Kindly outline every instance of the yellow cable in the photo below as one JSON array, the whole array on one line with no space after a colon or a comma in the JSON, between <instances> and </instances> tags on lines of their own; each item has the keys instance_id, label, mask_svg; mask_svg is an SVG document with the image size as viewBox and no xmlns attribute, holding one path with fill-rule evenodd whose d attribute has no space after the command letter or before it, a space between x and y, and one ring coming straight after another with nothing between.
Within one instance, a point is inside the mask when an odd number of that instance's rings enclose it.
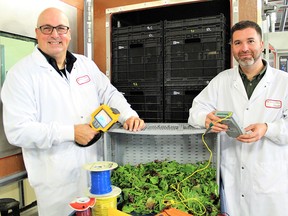
<instances>
[{"instance_id":1,"label":"yellow cable","mask_svg":"<svg viewBox=\"0 0 288 216\"><path fill-rule=\"evenodd\" d=\"M180 184L187 180L193 176L197 173L202 171L206 169L210 166L213 155L213 154L211 150L208 146L206 142L204 137L206 133L203 133L202 136L202 140L205 146L209 152L210 154L209 159L205 167L198 169L192 173L192 174L185 178L177 184L177 187L173 186L175 185L170 185L170 187L176 191L178 196L181 201L181 202L187 209L193 211L191 212L197 213L192 209L190 208L184 203L192 200L198 203L200 207L201 211L202 212L198 212L197 215L203 215L206 213L206 209L204 205L198 199L194 198L185 198L181 192L180 191ZM180 202L176 202L173 200L169 200L169 204L172 205L179 203ZM164 196L164 200L163 204L167 205L167 203L165 203L165 197L173 193L173 192L170 193Z\"/></svg>"},{"instance_id":2,"label":"yellow cable","mask_svg":"<svg viewBox=\"0 0 288 216\"><path fill-rule=\"evenodd\" d=\"M229 114L225 117L224 118L221 118L219 120L215 121L215 123L219 123L222 122L223 120L225 120L233 116L232 115L233 113L232 112L229 112ZM211 123L214 124L214 123ZM213 125L212 126L213 126Z\"/></svg>"},{"instance_id":3,"label":"yellow cable","mask_svg":"<svg viewBox=\"0 0 288 216\"><path fill-rule=\"evenodd\" d=\"M205 167L198 169L192 173L192 174L185 178L177 184L177 187L173 186L175 185L170 185L171 188L174 189L177 194L182 204L189 210L200 216L205 214L206 213L206 209L204 205L198 199L194 198L185 198L181 192L180 191L180 184L187 180L193 176L197 173L202 171L206 169L210 166L212 160L213 154L213 153L206 143L205 138L206 132L207 132L209 128L202 134L202 141L210 154L208 161ZM189 208L189 207L184 203L189 201L192 200L198 203L200 207L201 211L202 212L198 212L198 213ZM223 122L222 121L227 119L231 117L233 113L231 112L229 112L229 114L227 116L216 121L210 125L210 129L215 123ZM176 202L173 200L169 200L169 203L167 204L165 201L165 197L175 192L172 192L164 196L163 204L165 205L174 205L180 202Z\"/></svg>"}]
</instances>

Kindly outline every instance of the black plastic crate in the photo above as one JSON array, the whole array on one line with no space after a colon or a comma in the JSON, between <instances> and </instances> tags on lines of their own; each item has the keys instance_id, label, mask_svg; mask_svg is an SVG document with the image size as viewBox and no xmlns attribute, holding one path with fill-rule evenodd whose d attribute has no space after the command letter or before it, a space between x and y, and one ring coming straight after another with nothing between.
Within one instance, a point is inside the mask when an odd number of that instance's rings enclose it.
<instances>
[{"instance_id":1,"label":"black plastic crate","mask_svg":"<svg viewBox=\"0 0 288 216\"><path fill-rule=\"evenodd\" d=\"M126 81L127 82L137 82L154 81L163 82L163 64L160 60L159 63L151 63L147 62L142 64L136 64L138 63L131 64L127 62L122 62L115 60L113 60L114 64L112 67L112 82L114 83Z\"/></svg>"},{"instance_id":2,"label":"black plastic crate","mask_svg":"<svg viewBox=\"0 0 288 216\"><path fill-rule=\"evenodd\" d=\"M203 68L187 69L183 69L165 70L165 74L169 74L169 77L165 77L164 80L164 85L168 86L183 85L190 85L188 84L195 85L205 85L209 83L216 75L225 70L226 69L222 66L223 67L207 67ZM194 76L193 78L191 75L192 73Z\"/></svg>"},{"instance_id":3,"label":"black plastic crate","mask_svg":"<svg viewBox=\"0 0 288 216\"><path fill-rule=\"evenodd\" d=\"M139 116L147 122L163 122L163 86L145 87L124 87L120 85L121 86L115 86L124 96L133 109L139 114Z\"/></svg>"},{"instance_id":4,"label":"black plastic crate","mask_svg":"<svg viewBox=\"0 0 288 216\"><path fill-rule=\"evenodd\" d=\"M157 122L162 123L163 121L163 111L156 111L150 110L147 110L143 111L139 111L137 112L142 119L144 119L145 122Z\"/></svg>"},{"instance_id":5,"label":"black plastic crate","mask_svg":"<svg viewBox=\"0 0 288 216\"><path fill-rule=\"evenodd\" d=\"M204 77L186 78L187 79L181 78L172 78L164 80L164 85L167 86L187 85L206 85L216 76L206 76ZM213 71L209 71L209 73L214 72L216 72L211 69Z\"/></svg>"},{"instance_id":6,"label":"black plastic crate","mask_svg":"<svg viewBox=\"0 0 288 216\"><path fill-rule=\"evenodd\" d=\"M201 38L201 40L203 43L212 42L220 42L224 44L224 46L228 46L229 45L227 34L224 32L213 32L215 33L204 34L200 34Z\"/></svg>"},{"instance_id":7,"label":"black plastic crate","mask_svg":"<svg viewBox=\"0 0 288 216\"><path fill-rule=\"evenodd\" d=\"M193 37L197 36L197 34L204 34L202 35L209 34L219 32L227 33L227 27L225 24L221 23L222 24L215 24L195 26L186 26L168 29L169 28L164 29L164 35L166 36L185 35L194 35Z\"/></svg>"},{"instance_id":8,"label":"black plastic crate","mask_svg":"<svg viewBox=\"0 0 288 216\"><path fill-rule=\"evenodd\" d=\"M130 41L123 41L115 42L113 45L112 54L112 58L117 59L125 59L126 62L128 58L146 57L149 61L156 62L156 61L153 57L157 56L161 56L163 47L162 46L162 39L160 38L149 38L145 39L142 39Z\"/></svg>"},{"instance_id":9,"label":"black plastic crate","mask_svg":"<svg viewBox=\"0 0 288 216\"><path fill-rule=\"evenodd\" d=\"M187 61L184 60L180 61L172 61L170 62L166 61L165 63L164 80L168 80L172 78L182 78L183 80L191 78L199 77L203 77L204 72L203 69L204 69L203 62L202 60L189 60Z\"/></svg>"},{"instance_id":10,"label":"black plastic crate","mask_svg":"<svg viewBox=\"0 0 288 216\"><path fill-rule=\"evenodd\" d=\"M206 41L202 43L202 51L205 52L218 51L220 50L224 52L225 50L225 46L226 46L228 45L224 42L226 42L225 40L222 44L220 41L220 43L216 41ZM223 49L224 47L224 51Z\"/></svg>"},{"instance_id":11,"label":"black plastic crate","mask_svg":"<svg viewBox=\"0 0 288 216\"><path fill-rule=\"evenodd\" d=\"M164 111L165 115L164 118L165 118L164 122L186 122L188 121L189 113L189 109L191 108L193 99L204 89L206 85L182 85L180 86L166 86L164 87L165 103L164 107L165 107Z\"/></svg>"},{"instance_id":12,"label":"black plastic crate","mask_svg":"<svg viewBox=\"0 0 288 216\"><path fill-rule=\"evenodd\" d=\"M165 87L170 86L170 87L177 86L206 86L211 80L215 76L208 76L204 77L197 77L188 79L184 79L174 78L164 80L164 85Z\"/></svg>"},{"instance_id":13,"label":"black plastic crate","mask_svg":"<svg viewBox=\"0 0 288 216\"><path fill-rule=\"evenodd\" d=\"M140 25L135 25L123 27L113 27L112 30L112 35L127 34L137 32L148 32L156 30L162 30L163 28L163 21L160 21L160 22L144 24Z\"/></svg>"},{"instance_id":14,"label":"black plastic crate","mask_svg":"<svg viewBox=\"0 0 288 216\"><path fill-rule=\"evenodd\" d=\"M201 26L205 25L222 23L224 24L226 23L226 19L224 15L221 12L221 14L213 16L209 16L193 18L177 20L167 21L166 19L164 22L164 28L166 29L170 28L174 28L188 26Z\"/></svg>"},{"instance_id":15,"label":"black plastic crate","mask_svg":"<svg viewBox=\"0 0 288 216\"><path fill-rule=\"evenodd\" d=\"M163 105L163 87L158 86L156 87L128 87L116 86L117 89L122 93L129 103L134 105L138 105L137 110L145 110L145 108L148 108L152 110L158 110L158 105Z\"/></svg>"},{"instance_id":16,"label":"black plastic crate","mask_svg":"<svg viewBox=\"0 0 288 216\"><path fill-rule=\"evenodd\" d=\"M219 60L219 62L226 60L227 56L225 51L224 49L222 50L207 51L202 53L202 60L215 60ZM205 64L206 62L204 61L204 65L207 65ZM218 61L213 61L216 62Z\"/></svg>"},{"instance_id":17,"label":"black plastic crate","mask_svg":"<svg viewBox=\"0 0 288 216\"><path fill-rule=\"evenodd\" d=\"M224 70L225 70L225 61L223 60L193 60L195 61L189 60L191 61L179 61L165 62L164 81L165 84L170 83L174 83L172 82L179 81L188 82L196 79L197 80L200 78L206 82L209 81L220 72Z\"/></svg>"},{"instance_id":18,"label":"black plastic crate","mask_svg":"<svg viewBox=\"0 0 288 216\"><path fill-rule=\"evenodd\" d=\"M220 49L224 46L227 46L228 44L226 40L226 38L223 32L213 32L215 33L203 34L179 34L172 36L165 36L164 41L164 45L165 49L170 46L179 46L181 45L190 46L191 50L189 51L201 51L214 48L216 49ZM210 44L213 43L215 44Z\"/></svg>"},{"instance_id":19,"label":"black plastic crate","mask_svg":"<svg viewBox=\"0 0 288 216\"><path fill-rule=\"evenodd\" d=\"M163 82L163 49L162 34L159 32L152 31L154 32L148 34L144 32L138 32L134 34L127 35L127 40L123 40L118 37L112 40L112 70L111 72L112 82L133 81L158 81Z\"/></svg>"},{"instance_id":20,"label":"black plastic crate","mask_svg":"<svg viewBox=\"0 0 288 216\"><path fill-rule=\"evenodd\" d=\"M152 30L154 31L146 32L147 31L142 32L138 32L123 34L113 34L112 37L112 46L113 46L115 42L124 41L128 41L131 43L136 42L140 40L144 40L156 38L162 38L163 36L163 31L161 30Z\"/></svg>"},{"instance_id":21,"label":"black plastic crate","mask_svg":"<svg viewBox=\"0 0 288 216\"><path fill-rule=\"evenodd\" d=\"M200 77L204 82L208 82L216 75L228 67L227 63L227 59L231 58L226 50L227 45L223 37L223 32L219 32L217 33L210 33L207 37L200 34L198 34L198 38L187 37L187 35L181 35L165 37L164 50L165 50L164 57L164 84L171 84L176 81L190 82Z\"/></svg>"},{"instance_id":22,"label":"black plastic crate","mask_svg":"<svg viewBox=\"0 0 288 216\"><path fill-rule=\"evenodd\" d=\"M120 88L124 89L128 88L132 90L144 89L154 88L158 89L159 88L163 88L163 82L155 81L138 81L133 82L129 81L124 81L120 82L112 82L112 83L116 88Z\"/></svg>"},{"instance_id":23,"label":"black plastic crate","mask_svg":"<svg viewBox=\"0 0 288 216\"><path fill-rule=\"evenodd\" d=\"M224 52L228 44L225 39L225 38L222 37L222 33L218 32L220 33L210 34L206 36L200 35L199 34L197 38L191 38L186 35L181 35L165 37L164 44L165 55L169 54L174 55L184 54L187 55L190 53L194 54L203 52L218 51Z\"/></svg>"},{"instance_id":24,"label":"black plastic crate","mask_svg":"<svg viewBox=\"0 0 288 216\"><path fill-rule=\"evenodd\" d=\"M118 52L128 50L135 48L154 47L162 47L163 45L163 36L161 31L154 31L150 33L145 32L141 32L132 34L122 35L115 35L115 36L112 40L112 51L116 51ZM116 56L116 57L120 57L121 55L120 56ZM155 53L153 54L157 54L159 53Z\"/></svg>"}]
</instances>

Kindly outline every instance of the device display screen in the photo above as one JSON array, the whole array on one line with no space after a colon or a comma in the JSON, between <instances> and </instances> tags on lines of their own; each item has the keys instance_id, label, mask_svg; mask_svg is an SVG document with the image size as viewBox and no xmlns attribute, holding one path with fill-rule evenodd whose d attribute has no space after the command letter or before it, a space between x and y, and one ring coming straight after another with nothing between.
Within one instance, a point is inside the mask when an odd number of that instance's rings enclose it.
<instances>
[{"instance_id":1,"label":"device display screen","mask_svg":"<svg viewBox=\"0 0 288 216\"><path fill-rule=\"evenodd\" d=\"M108 114L107 114L105 110L101 110L95 117L95 118L103 128L107 126L112 120Z\"/></svg>"}]
</instances>

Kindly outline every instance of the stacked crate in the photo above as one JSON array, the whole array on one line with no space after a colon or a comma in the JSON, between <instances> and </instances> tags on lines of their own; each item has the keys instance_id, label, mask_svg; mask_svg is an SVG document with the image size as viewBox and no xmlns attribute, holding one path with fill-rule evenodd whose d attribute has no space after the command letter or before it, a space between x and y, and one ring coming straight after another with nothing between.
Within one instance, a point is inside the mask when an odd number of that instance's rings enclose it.
<instances>
[{"instance_id":1,"label":"stacked crate","mask_svg":"<svg viewBox=\"0 0 288 216\"><path fill-rule=\"evenodd\" d=\"M112 32L112 71L111 73L112 83L119 91L123 93L127 100L132 106L146 122L176 122L180 123L187 122L191 105L193 100L215 75L224 70L230 67L230 48L228 44L228 29L226 25L226 20L223 14L219 15L169 21L165 20L156 23L123 27L113 27Z\"/></svg>"},{"instance_id":2,"label":"stacked crate","mask_svg":"<svg viewBox=\"0 0 288 216\"><path fill-rule=\"evenodd\" d=\"M119 91L123 93L128 102L130 103L132 108L137 111L140 116L147 122L163 122L163 21L151 24L130 26L124 27L116 27L112 29L112 78L111 82Z\"/></svg>"},{"instance_id":3,"label":"stacked crate","mask_svg":"<svg viewBox=\"0 0 288 216\"><path fill-rule=\"evenodd\" d=\"M165 100L164 109L164 116L165 122L187 122L189 114L189 110L195 97L209 82L212 78L220 72L229 67L229 61L230 55L227 38L227 29L225 15L221 14L216 16L204 17L171 21L164 21L164 96Z\"/></svg>"}]
</instances>

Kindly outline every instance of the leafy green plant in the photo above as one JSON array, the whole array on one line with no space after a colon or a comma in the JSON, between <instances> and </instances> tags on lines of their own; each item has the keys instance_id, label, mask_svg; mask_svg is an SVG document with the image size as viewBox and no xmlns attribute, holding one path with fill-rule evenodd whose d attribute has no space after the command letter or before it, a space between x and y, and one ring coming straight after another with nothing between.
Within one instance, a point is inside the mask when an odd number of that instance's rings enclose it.
<instances>
[{"instance_id":1,"label":"leafy green plant","mask_svg":"<svg viewBox=\"0 0 288 216\"><path fill-rule=\"evenodd\" d=\"M141 164L134 166L129 164L122 166L120 166L112 172L111 179L112 184L122 189L122 211L128 213L132 212L140 215L152 213L158 213L170 206L197 216L198 215L216 216L220 210L220 203L218 191L218 186L216 182L216 169L211 166L206 167L208 162L201 162L194 164L181 164L175 161L160 161L156 160L145 164Z\"/></svg>"}]
</instances>

